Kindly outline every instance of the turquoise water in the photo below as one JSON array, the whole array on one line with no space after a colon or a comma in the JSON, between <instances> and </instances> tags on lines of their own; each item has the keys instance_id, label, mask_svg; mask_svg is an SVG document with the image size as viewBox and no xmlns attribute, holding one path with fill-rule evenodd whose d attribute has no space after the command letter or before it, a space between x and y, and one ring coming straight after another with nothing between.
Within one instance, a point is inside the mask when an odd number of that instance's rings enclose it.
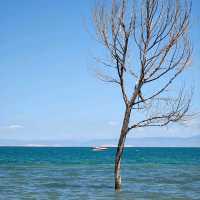
<instances>
[{"instance_id":1,"label":"turquoise water","mask_svg":"<svg viewBox=\"0 0 200 200\"><path fill-rule=\"evenodd\" d=\"M121 192L115 194L113 186L113 164L115 149L113 148L103 152L95 152L88 148L34 148L12 147L0 147L0 199L4 200L15 199L37 199L41 200L50 199L60 199L58 200L75 199L79 200L90 199L92 200L99 199L119 200L150 199L162 200L166 199L179 200L185 199L189 200L194 199L200 199L200 148L126 148L124 154L122 168L122 177L123 187Z\"/></svg>"}]
</instances>

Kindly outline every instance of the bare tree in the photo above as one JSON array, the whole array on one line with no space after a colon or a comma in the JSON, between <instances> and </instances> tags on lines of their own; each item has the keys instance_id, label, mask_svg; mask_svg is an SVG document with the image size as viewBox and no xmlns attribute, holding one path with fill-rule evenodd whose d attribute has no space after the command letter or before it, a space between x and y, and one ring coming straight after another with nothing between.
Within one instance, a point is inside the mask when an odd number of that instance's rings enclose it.
<instances>
[{"instance_id":1,"label":"bare tree","mask_svg":"<svg viewBox=\"0 0 200 200\"><path fill-rule=\"evenodd\" d=\"M191 55L192 51L188 35L191 9L191 3L187 1L171 0L145 0L137 1L138 5L134 1L118 0L112 0L112 3L105 2L96 6L93 11L93 19L98 40L102 43L108 55L105 59L99 58L96 60L102 64L103 71L97 73L101 80L111 83L117 84L120 88L125 106L125 110L115 158L115 191L120 190L121 186L120 165L127 134L132 130L139 127L162 126L168 125L171 122L177 122L184 119L188 110L191 100L191 95L185 95L182 89L178 92L171 88L171 86L182 72L187 68L191 61Z\"/></svg>"}]
</instances>

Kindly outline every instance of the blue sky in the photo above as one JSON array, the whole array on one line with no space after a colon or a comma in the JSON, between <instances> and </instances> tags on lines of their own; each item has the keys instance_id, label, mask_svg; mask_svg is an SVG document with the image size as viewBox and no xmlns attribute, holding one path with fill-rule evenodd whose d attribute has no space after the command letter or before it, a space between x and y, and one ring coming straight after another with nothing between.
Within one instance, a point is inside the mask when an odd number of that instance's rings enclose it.
<instances>
[{"instance_id":1,"label":"blue sky","mask_svg":"<svg viewBox=\"0 0 200 200\"><path fill-rule=\"evenodd\" d=\"M116 138L118 135L123 111L123 106L120 94L117 88L99 81L93 74L91 68L94 63L92 57L99 53L101 49L98 44L87 31L85 27L92 31L90 17L91 9L94 4L94 0L76 1L68 1L62 0L54 1L42 0L44 1L34 0L4 1L0 0L0 5L0 139L72 139L76 140L106 138ZM194 110L200 110L199 102L200 98L200 64L199 60L200 48L200 13L199 15L200 3L198 0L193 0L192 21L193 25L191 35L194 50L192 67L188 71L188 77L186 81L195 85L195 94L193 100ZM159 129L139 130L134 134L138 137L157 136L173 136L184 137L200 133L199 121L196 119L190 122L190 126L185 127L174 125L168 129Z\"/></svg>"}]
</instances>

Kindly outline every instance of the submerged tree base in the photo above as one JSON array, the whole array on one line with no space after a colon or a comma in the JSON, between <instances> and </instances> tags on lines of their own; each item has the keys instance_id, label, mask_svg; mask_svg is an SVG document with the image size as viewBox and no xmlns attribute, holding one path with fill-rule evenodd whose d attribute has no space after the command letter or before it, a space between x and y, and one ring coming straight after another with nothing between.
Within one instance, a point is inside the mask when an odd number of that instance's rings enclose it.
<instances>
[{"instance_id":1,"label":"submerged tree base","mask_svg":"<svg viewBox=\"0 0 200 200\"><path fill-rule=\"evenodd\" d=\"M118 177L117 181L116 179L115 182L115 191L118 192L121 190L121 177L122 176Z\"/></svg>"}]
</instances>

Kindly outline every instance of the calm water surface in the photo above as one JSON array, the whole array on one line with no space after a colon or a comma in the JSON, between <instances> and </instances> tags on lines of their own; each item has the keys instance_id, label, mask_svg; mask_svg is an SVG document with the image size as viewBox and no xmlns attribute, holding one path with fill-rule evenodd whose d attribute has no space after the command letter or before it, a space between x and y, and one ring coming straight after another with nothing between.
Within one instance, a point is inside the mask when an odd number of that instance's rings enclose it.
<instances>
[{"instance_id":1,"label":"calm water surface","mask_svg":"<svg viewBox=\"0 0 200 200\"><path fill-rule=\"evenodd\" d=\"M113 148L103 152L95 152L88 148L34 148L12 147L0 147L0 199L4 200L33 199L45 200L48 199L52 200L57 199L62 200L66 199L83 200L107 199L112 200L143 200L145 199L166 200L170 199L175 200L200 200L200 148L127 148L124 153L122 168L122 175L123 187L121 192L115 194L113 186L113 164L115 149Z\"/></svg>"}]
</instances>

